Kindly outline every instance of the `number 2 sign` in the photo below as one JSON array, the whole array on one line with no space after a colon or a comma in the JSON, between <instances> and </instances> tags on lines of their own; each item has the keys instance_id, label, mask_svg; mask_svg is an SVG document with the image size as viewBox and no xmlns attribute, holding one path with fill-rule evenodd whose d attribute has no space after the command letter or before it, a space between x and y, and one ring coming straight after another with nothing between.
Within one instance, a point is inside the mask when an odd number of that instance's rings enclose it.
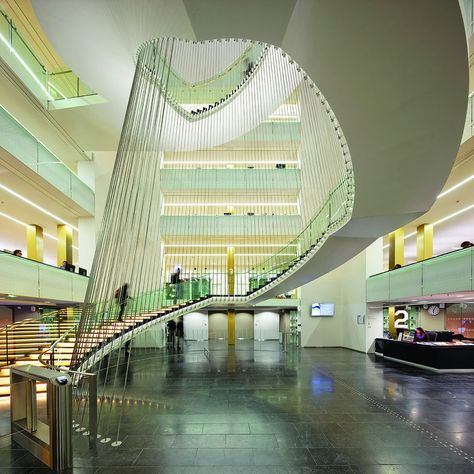
<instances>
[{"instance_id":1,"label":"number 2 sign","mask_svg":"<svg viewBox=\"0 0 474 474\"><path fill-rule=\"evenodd\" d=\"M405 310L398 310L395 312L395 316L403 315L403 317L395 320L395 321L394 325L395 329L408 329L408 320L409 316L407 311Z\"/></svg>"}]
</instances>

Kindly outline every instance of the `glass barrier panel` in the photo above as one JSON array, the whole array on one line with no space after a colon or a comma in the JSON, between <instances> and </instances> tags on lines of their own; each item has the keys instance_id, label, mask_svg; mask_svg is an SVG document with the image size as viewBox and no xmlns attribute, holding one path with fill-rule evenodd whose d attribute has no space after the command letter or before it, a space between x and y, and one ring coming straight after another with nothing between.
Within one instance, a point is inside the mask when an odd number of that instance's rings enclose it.
<instances>
[{"instance_id":1,"label":"glass barrier panel","mask_svg":"<svg viewBox=\"0 0 474 474\"><path fill-rule=\"evenodd\" d=\"M46 148L40 143L38 143L38 174L44 178L67 196L71 196L71 178L72 174L70 170L61 162Z\"/></svg>"},{"instance_id":2,"label":"glass barrier panel","mask_svg":"<svg viewBox=\"0 0 474 474\"><path fill-rule=\"evenodd\" d=\"M37 171L37 142L28 131L19 125L4 108L0 107L0 145L12 155L36 171Z\"/></svg>"},{"instance_id":3,"label":"glass barrier panel","mask_svg":"<svg viewBox=\"0 0 474 474\"><path fill-rule=\"evenodd\" d=\"M16 158L32 169L54 186L89 212L94 213L94 192L62 162L50 151L38 141L18 122L7 112L4 108L0 107L0 145Z\"/></svg>"},{"instance_id":4,"label":"glass barrier panel","mask_svg":"<svg viewBox=\"0 0 474 474\"><path fill-rule=\"evenodd\" d=\"M11 45L16 53L15 56L19 63L19 67L24 67L25 73L21 74L22 79L35 94L41 99L46 100L51 99L47 92L46 85L46 70L13 27L11 38ZM16 55L19 55L20 60Z\"/></svg>"}]
</instances>

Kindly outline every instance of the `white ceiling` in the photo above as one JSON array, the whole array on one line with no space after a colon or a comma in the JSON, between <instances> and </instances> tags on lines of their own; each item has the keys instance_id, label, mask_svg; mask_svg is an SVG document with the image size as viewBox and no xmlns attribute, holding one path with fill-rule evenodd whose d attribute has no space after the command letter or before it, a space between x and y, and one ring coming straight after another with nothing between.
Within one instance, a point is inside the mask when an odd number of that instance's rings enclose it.
<instances>
[{"instance_id":1,"label":"white ceiling","mask_svg":"<svg viewBox=\"0 0 474 474\"><path fill-rule=\"evenodd\" d=\"M73 211L58 203L58 201L41 189L32 185L0 164L0 184L4 185L31 201L41 206L61 219L75 226L77 225L77 216ZM3 189L0 187L0 212L28 224L35 224L43 227L43 231L51 235L56 236L58 220L46 214ZM12 250L21 249L26 257L26 227L20 224L0 215L0 250L7 249ZM44 241L44 261L49 264L56 265L56 252L57 242L45 236ZM77 234L73 231L73 243L77 246Z\"/></svg>"},{"instance_id":2,"label":"white ceiling","mask_svg":"<svg viewBox=\"0 0 474 474\"><path fill-rule=\"evenodd\" d=\"M405 235L415 232L418 225L425 223L432 223L463 210L474 204L474 179L444 195L438 198L432 207L427 213L411 222L403 228ZM466 240L474 242L474 207L437 225L434 228L434 243L433 254L438 255L458 249L461 243ZM455 164L444 187L443 192L451 188L469 177L474 176L474 138L470 138L462 147ZM405 264L416 262L416 235L405 239ZM388 268L388 248L385 248L384 257L386 267ZM471 150L471 154L465 155L464 150ZM388 235L383 243L388 246Z\"/></svg>"},{"instance_id":3,"label":"white ceiling","mask_svg":"<svg viewBox=\"0 0 474 474\"><path fill-rule=\"evenodd\" d=\"M270 1L264 0L225 2L218 0L187 1L115 0L83 1L80 8L71 0L32 0L33 6L48 37L68 65L88 84L109 100L108 104L92 106L76 115L74 110L58 112L65 127L89 150L115 149L124 114L133 73L133 56L137 47L143 40L167 35L201 40L218 36L241 37L275 43L289 53L303 68L323 92L336 114L348 141L355 172L356 198L352 221L335 236L335 242L344 243L344 251L333 258L330 266L320 265L319 269L337 265L352 252L356 252L373 239L420 216L430 208L451 170L463 129L468 93L467 49L463 23L458 2L363 0L356 2L336 2L329 0ZM310 264L306 270L315 273Z\"/></svg>"}]
</instances>

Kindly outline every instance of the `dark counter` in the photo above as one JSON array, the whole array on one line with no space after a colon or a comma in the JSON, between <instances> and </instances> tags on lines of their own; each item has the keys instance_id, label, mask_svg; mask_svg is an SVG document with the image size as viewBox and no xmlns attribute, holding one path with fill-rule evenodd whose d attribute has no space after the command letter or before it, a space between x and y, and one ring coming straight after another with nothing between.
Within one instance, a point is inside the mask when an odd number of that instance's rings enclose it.
<instances>
[{"instance_id":1,"label":"dark counter","mask_svg":"<svg viewBox=\"0 0 474 474\"><path fill-rule=\"evenodd\" d=\"M474 344L450 344L434 343L424 344L394 340L384 339L375 339L375 353L387 359L423 368L437 372L474 372Z\"/></svg>"}]
</instances>

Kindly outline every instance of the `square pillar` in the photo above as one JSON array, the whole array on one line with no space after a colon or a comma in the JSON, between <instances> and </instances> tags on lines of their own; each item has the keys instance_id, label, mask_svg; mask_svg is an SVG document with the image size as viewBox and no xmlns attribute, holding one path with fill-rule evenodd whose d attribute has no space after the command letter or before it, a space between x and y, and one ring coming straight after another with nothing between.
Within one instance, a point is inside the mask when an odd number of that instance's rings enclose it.
<instances>
[{"instance_id":1,"label":"square pillar","mask_svg":"<svg viewBox=\"0 0 474 474\"><path fill-rule=\"evenodd\" d=\"M60 266L64 260L71 264L72 264L73 257L72 254L72 228L65 224L57 224L57 265Z\"/></svg>"},{"instance_id":2,"label":"square pillar","mask_svg":"<svg viewBox=\"0 0 474 474\"><path fill-rule=\"evenodd\" d=\"M235 345L235 310L233 309L228 309L227 313L228 321L228 345Z\"/></svg>"},{"instance_id":3,"label":"square pillar","mask_svg":"<svg viewBox=\"0 0 474 474\"><path fill-rule=\"evenodd\" d=\"M27 244L27 258L38 261L39 262L43 262L43 248L44 250L43 241L43 227L33 224L28 225L26 230Z\"/></svg>"},{"instance_id":4,"label":"square pillar","mask_svg":"<svg viewBox=\"0 0 474 474\"><path fill-rule=\"evenodd\" d=\"M389 270L393 270L396 264L403 266L404 264L404 230L400 228L394 231L389 234Z\"/></svg>"},{"instance_id":5,"label":"square pillar","mask_svg":"<svg viewBox=\"0 0 474 474\"><path fill-rule=\"evenodd\" d=\"M388 310L388 314L389 332L393 339L397 337L397 332L395 328L395 307L393 306L389 306Z\"/></svg>"},{"instance_id":6,"label":"square pillar","mask_svg":"<svg viewBox=\"0 0 474 474\"><path fill-rule=\"evenodd\" d=\"M417 261L421 261L433 257L433 224L422 224L417 227Z\"/></svg>"}]
</instances>

